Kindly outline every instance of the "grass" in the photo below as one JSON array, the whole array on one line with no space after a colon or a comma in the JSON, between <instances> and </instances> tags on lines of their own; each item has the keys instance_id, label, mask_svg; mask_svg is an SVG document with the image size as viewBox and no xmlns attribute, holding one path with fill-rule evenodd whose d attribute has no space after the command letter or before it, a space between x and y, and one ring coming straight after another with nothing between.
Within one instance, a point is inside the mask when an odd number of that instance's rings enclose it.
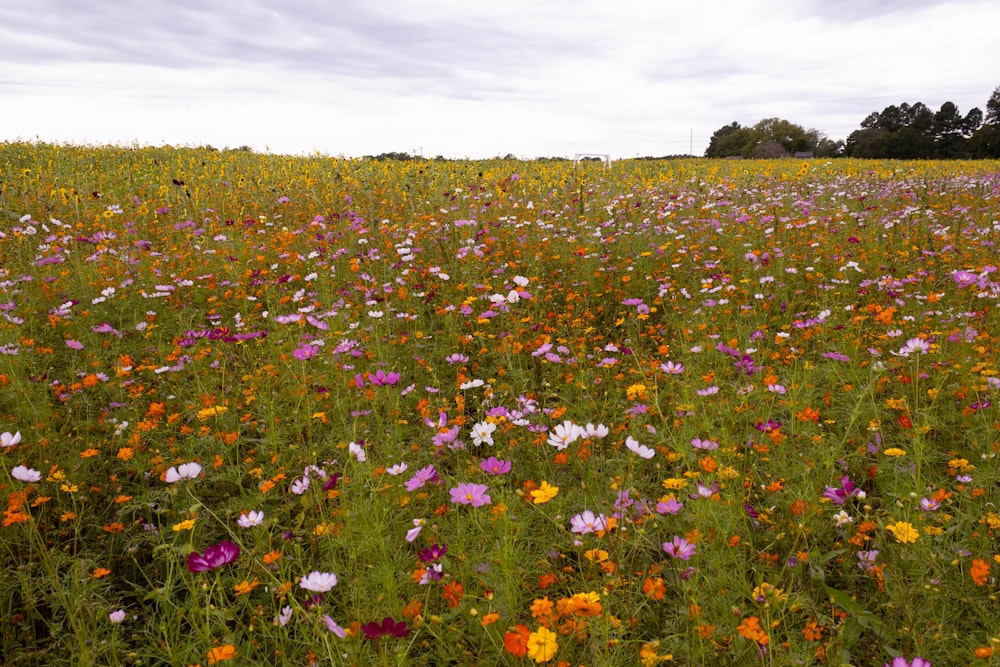
<instances>
[{"instance_id":1,"label":"grass","mask_svg":"<svg viewBox=\"0 0 1000 667\"><path fill-rule=\"evenodd\" d=\"M261 664L866 665L922 658L936 665L997 664L998 415L996 244L1000 227L1000 171L996 162L619 162L612 166L519 162L381 162L195 149L86 147L9 143L0 145L0 490L7 498L0 535L0 640L7 665Z\"/></svg>"}]
</instances>

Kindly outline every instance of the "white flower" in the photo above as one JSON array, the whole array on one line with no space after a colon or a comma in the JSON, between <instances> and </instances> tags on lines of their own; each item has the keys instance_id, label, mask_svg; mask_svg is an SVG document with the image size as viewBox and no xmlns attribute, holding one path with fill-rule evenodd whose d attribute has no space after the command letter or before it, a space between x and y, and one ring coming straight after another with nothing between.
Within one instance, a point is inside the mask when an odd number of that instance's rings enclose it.
<instances>
[{"instance_id":1,"label":"white flower","mask_svg":"<svg viewBox=\"0 0 1000 667\"><path fill-rule=\"evenodd\" d=\"M241 514L237 521L238 525L243 528L249 528L260 525L264 519L264 515L263 511L252 511Z\"/></svg>"},{"instance_id":2,"label":"white flower","mask_svg":"<svg viewBox=\"0 0 1000 667\"><path fill-rule=\"evenodd\" d=\"M603 424L599 424L595 425L589 422L584 428L584 437L589 438L602 439L609 434L609 428Z\"/></svg>"},{"instance_id":3,"label":"white flower","mask_svg":"<svg viewBox=\"0 0 1000 667\"><path fill-rule=\"evenodd\" d=\"M38 482L41 478L40 472L22 465L18 465L12 469L10 474L13 478L23 482L30 483Z\"/></svg>"},{"instance_id":4,"label":"white flower","mask_svg":"<svg viewBox=\"0 0 1000 667\"><path fill-rule=\"evenodd\" d=\"M480 422L473 425L472 430L472 436L473 444L478 446L484 443L493 447L494 443L492 435L498 426L494 423L488 422Z\"/></svg>"},{"instance_id":5,"label":"white flower","mask_svg":"<svg viewBox=\"0 0 1000 667\"><path fill-rule=\"evenodd\" d=\"M351 442L349 445L349 453L355 457L358 462L366 462L366 454L363 447L355 442Z\"/></svg>"},{"instance_id":6,"label":"white flower","mask_svg":"<svg viewBox=\"0 0 1000 667\"><path fill-rule=\"evenodd\" d=\"M195 462L189 462L176 467L170 467L165 474L165 482L172 483L185 479L192 479L198 477L202 471L201 465Z\"/></svg>"},{"instance_id":7,"label":"white flower","mask_svg":"<svg viewBox=\"0 0 1000 667\"><path fill-rule=\"evenodd\" d=\"M290 492L296 495L303 495L310 486L310 479L307 475L294 480L290 487Z\"/></svg>"},{"instance_id":8,"label":"white flower","mask_svg":"<svg viewBox=\"0 0 1000 667\"><path fill-rule=\"evenodd\" d=\"M579 426L568 420L556 426L549 436L547 443L559 450L563 450L570 444L584 435L584 430Z\"/></svg>"},{"instance_id":9,"label":"white flower","mask_svg":"<svg viewBox=\"0 0 1000 667\"><path fill-rule=\"evenodd\" d=\"M473 379L460 385L460 389L463 390L480 387L486 383L480 379Z\"/></svg>"},{"instance_id":10,"label":"white flower","mask_svg":"<svg viewBox=\"0 0 1000 667\"><path fill-rule=\"evenodd\" d=\"M854 522L854 519L843 510L841 510L836 514L832 517L837 527L842 527L846 525Z\"/></svg>"},{"instance_id":11,"label":"white flower","mask_svg":"<svg viewBox=\"0 0 1000 667\"><path fill-rule=\"evenodd\" d=\"M279 615L275 617L275 623L281 626L285 626L291 619L293 614L293 610L291 606L285 606Z\"/></svg>"},{"instance_id":12,"label":"white flower","mask_svg":"<svg viewBox=\"0 0 1000 667\"><path fill-rule=\"evenodd\" d=\"M317 571L313 571L300 579L300 587L306 590L321 593L328 591L338 584L338 577L333 573Z\"/></svg>"},{"instance_id":13,"label":"white flower","mask_svg":"<svg viewBox=\"0 0 1000 667\"><path fill-rule=\"evenodd\" d=\"M386 469L387 473L394 476L400 474L404 472L408 469L408 464L401 462Z\"/></svg>"},{"instance_id":14,"label":"white flower","mask_svg":"<svg viewBox=\"0 0 1000 667\"><path fill-rule=\"evenodd\" d=\"M650 459L655 455L655 451L653 449L641 444L631 436L627 436L625 443L627 448L640 457L644 459Z\"/></svg>"},{"instance_id":15,"label":"white flower","mask_svg":"<svg viewBox=\"0 0 1000 667\"><path fill-rule=\"evenodd\" d=\"M0 444L3 447L10 447L19 444L21 441L21 433L18 431L13 434L6 432L0 433Z\"/></svg>"},{"instance_id":16,"label":"white flower","mask_svg":"<svg viewBox=\"0 0 1000 667\"><path fill-rule=\"evenodd\" d=\"M520 287L526 287L529 283L529 279L525 277L518 275L513 278L513 282Z\"/></svg>"}]
</instances>

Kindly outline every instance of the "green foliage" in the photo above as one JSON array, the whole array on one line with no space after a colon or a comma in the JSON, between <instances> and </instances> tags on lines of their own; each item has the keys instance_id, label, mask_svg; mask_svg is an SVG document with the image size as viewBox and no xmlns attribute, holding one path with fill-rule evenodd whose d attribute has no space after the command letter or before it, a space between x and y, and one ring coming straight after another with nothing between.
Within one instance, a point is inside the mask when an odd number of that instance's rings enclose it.
<instances>
[{"instance_id":1,"label":"green foliage","mask_svg":"<svg viewBox=\"0 0 1000 667\"><path fill-rule=\"evenodd\" d=\"M997 163L986 162L634 160L605 165L559 161L289 158L237 150L72 147L18 143L0 145L3 223L0 227L0 494L0 637L5 665L300 664L634 664L879 665L896 655L964 666L1000 636L995 610L1000 458L996 456L998 348L996 257ZM749 130L779 136L795 129L772 118ZM462 484L482 485L490 500L473 505ZM330 590L303 588L315 571ZM414 473L432 466L435 473L419 486Z\"/></svg>"}]
</instances>

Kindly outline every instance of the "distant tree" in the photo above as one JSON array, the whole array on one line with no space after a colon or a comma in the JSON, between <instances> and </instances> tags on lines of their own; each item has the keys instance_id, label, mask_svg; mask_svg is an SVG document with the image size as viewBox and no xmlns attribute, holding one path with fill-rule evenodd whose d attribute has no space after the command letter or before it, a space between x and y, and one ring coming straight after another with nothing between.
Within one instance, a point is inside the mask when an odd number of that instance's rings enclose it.
<instances>
[{"instance_id":1,"label":"distant tree","mask_svg":"<svg viewBox=\"0 0 1000 667\"><path fill-rule=\"evenodd\" d=\"M971 137L982 124L984 114L980 109L973 107L966 115L962 123L962 133L966 138Z\"/></svg>"},{"instance_id":2,"label":"distant tree","mask_svg":"<svg viewBox=\"0 0 1000 667\"><path fill-rule=\"evenodd\" d=\"M705 153L705 157L725 157L742 153L743 145L748 138L747 129L742 127L739 123L734 121L733 123L724 126L715 131L710 139L709 145Z\"/></svg>"},{"instance_id":3,"label":"distant tree","mask_svg":"<svg viewBox=\"0 0 1000 667\"><path fill-rule=\"evenodd\" d=\"M1000 123L988 123L981 126L970 138L966 145L966 150L969 156L975 158L989 158L1000 159Z\"/></svg>"},{"instance_id":4,"label":"distant tree","mask_svg":"<svg viewBox=\"0 0 1000 667\"><path fill-rule=\"evenodd\" d=\"M841 140L834 141L822 135L817 142L814 153L816 157L821 158L838 157L844 154L845 147L845 143Z\"/></svg>"},{"instance_id":5,"label":"distant tree","mask_svg":"<svg viewBox=\"0 0 1000 667\"><path fill-rule=\"evenodd\" d=\"M887 130L871 125L870 126L853 132L847 137L845 144L845 154L850 157L865 158L877 158L886 156L888 139L890 134Z\"/></svg>"},{"instance_id":6,"label":"distant tree","mask_svg":"<svg viewBox=\"0 0 1000 667\"><path fill-rule=\"evenodd\" d=\"M984 122L988 124L1000 125L1000 85L993 92L986 104L986 112Z\"/></svg>"},{"instance_id":7,"label":"distant tree","mask_svg":"<svg viewBox=\"0 0 1000 667\"><path fill-rule=\"evenodd\" d=\"M780 118L765 118L751 127L744 127L735 122L720 128L713 134L705 154L706 157L722 157L739 156L748 157L762 156L775 157L779 152L772 144L779 146L783 155L799 152L816 152L821 142L825 138L818 130L808 129ZM825 144L825 148L831 155L836 154L836 145Z\"/></svg>"}]
</instances>

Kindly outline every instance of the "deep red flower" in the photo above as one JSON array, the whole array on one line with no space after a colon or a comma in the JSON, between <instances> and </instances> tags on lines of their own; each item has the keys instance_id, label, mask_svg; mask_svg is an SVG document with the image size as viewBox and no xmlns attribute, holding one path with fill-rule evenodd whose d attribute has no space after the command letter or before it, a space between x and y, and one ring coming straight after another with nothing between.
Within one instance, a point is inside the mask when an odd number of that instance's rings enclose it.
<instances>
[{"instance_id":1,"label":"deep red flower","mask_svg":"<svg viewBox=\"0 0 1000 667\"><path fill-rule=\"evenodd\" d=\"M362 626L361 629L366 639L373 640L383 637L388 636L400 638L408 636L411 631L407 626L406 621L396 621L390 617L386 617L380 622L373 621Z\"/></svg>"}]
</instances>

